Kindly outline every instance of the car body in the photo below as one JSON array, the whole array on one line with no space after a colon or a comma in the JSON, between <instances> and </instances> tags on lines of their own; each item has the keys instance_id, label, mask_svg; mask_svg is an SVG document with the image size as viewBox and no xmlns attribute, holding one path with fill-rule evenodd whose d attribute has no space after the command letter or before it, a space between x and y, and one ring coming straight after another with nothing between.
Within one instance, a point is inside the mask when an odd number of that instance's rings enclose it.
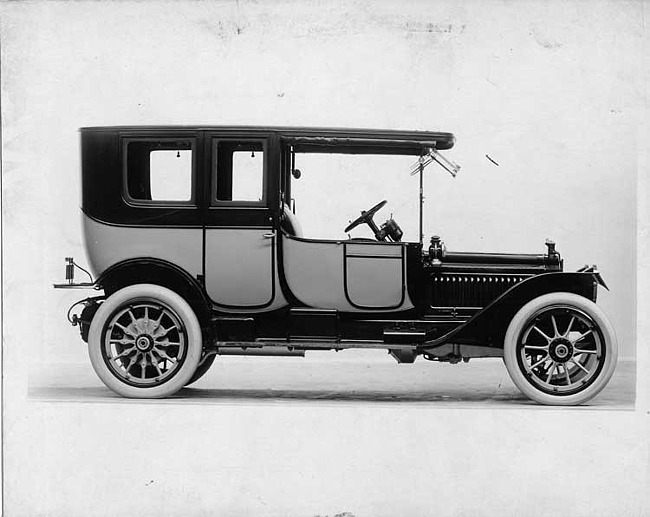
<instances>
[{"instance_id":1,"label":"car body","mask_svg":"<svg viewBox=\"0 0 650 517\"><path fill-rule=\"evenodd\" d=\"M581 404L600 392L611 376L616 363L617 343L611 324L595 303L599 285L606 286L594 265L575 272L564 272L562 259L550 240L540 254L516 254L449 252L437 235L425 243L422 234L422 178L424 167L433 160L454 173L458 171L441 153L454 147L454 135L442 132L317 128L195 126L123 127L82 128L81 132L83 225L88 262L96 279L86 283L74 283L74 259L68 259L67 282L56 287L98 289L105 294L81 300L82 312L70 318L88 344L92 363L100 378L114 391L128 397L165 397L204 375L217 355L304 355L305 351L356 348L383 348L399 362L410 363L420 356L430 360L456 362L476 357L503 357L511 377L524 393L541 404ZM301 175L295 165L297 157L311 154L405 156L415 161L413 172L420 174L420 242L402 242L402 230L392 217L379 227L372 218L385 201L364 212L344 232L367 223L376 239L355 238L325 239L304 237L292 200L292 185Z\"/></svg>"}]
</instances>

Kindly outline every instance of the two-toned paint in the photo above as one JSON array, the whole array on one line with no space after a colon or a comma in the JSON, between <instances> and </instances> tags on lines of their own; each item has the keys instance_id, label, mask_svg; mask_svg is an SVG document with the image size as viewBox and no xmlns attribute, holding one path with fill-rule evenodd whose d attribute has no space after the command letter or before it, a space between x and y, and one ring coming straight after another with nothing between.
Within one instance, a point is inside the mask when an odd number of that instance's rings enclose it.
<instances>
[{"instance_id":1,"label":"two-toned paint","mask_svg":"<svg viewBox=\"0 0 650 517\"><path fill-rule=\"evenodd\" d=\"M165 274L177 275L177 281L191 296L195 307L204 305L202 322L210 321L210 314L219 315L219 324L245 329L247 339L291 339L290 321L302 329L318 328L315 338L352 343L412 342L420 346L436 347L452 340L468 344L481 341L497 348L512 311L533 297L556 289L595 298L594 273L563 274L559 255L521 255L446 253L439 247L435 254L423 252L420 245L413 243L314 240L302 238L297 219L285 206L290 199L291 152L340 152L420 155L426 148L450 149L455 141L450 133L256 127L154 127L87 128L82 130L82 203L87 254L100 285L113 289L143 280L161 282ZM194 152L191 201L179 204L134 203L123 191L126 143L142 137L189 141ZM214 153L219 141L235 139L259 142L264 150L264 193L259 203L215 202L214 198ZM295 308L321 310L314 312L290 311ZM299 336L307 339L310 332L301 329ZM143 274L155 267L156 274ZM222 315L234 315L230 321Z\"/></svg>"},{"instance_id":2,"label":"two-toned paint","mask_svg":"<svg viewBox=\"0 0 650 517\"><path fill-rule=\"evenodd\" d=\"M388 248L382 243L367 243L351 246L334 241L323 243L287 239L286 252L279 251L282 220L287 220L299 240L299 222L288 214L284 202L290 184L285 180L287 147L304 151L332 152L343 145L350 153L379 152L417 155L430 146L448 150L455 139L450 133L399 131L354 130L354 138L349 138L351 130L261 127L106 127L82 129L82 205L87 253L93 272L109 285L120 270L117 266L107 275L103 273L117 264L128 263L131 275L140 271L132 266L135 260L159 260L179 267L199 283L216 311L239 313L258 313L278 311L297 299L304 306L329 308L343 312L371 312L409 309L413 307L406 288L407 275L404 244ZM191 200L178 203L134 200L128 195L126 170L128 143L142 140L181 141L193 149ZM264 185L260 203L224 202L215 199L215 157L218 141L257 141L264 150Z\"/></svg>"}]
</instances>

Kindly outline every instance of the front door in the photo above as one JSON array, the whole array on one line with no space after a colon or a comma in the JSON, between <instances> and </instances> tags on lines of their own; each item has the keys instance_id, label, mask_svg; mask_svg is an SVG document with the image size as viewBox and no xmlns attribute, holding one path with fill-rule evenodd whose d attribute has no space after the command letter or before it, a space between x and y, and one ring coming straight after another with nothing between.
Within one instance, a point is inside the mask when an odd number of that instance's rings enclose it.
<instances>
[{"instance_id":1,"label":"front door","mask_svg":"<svg viewBox=\"0 0 650 517\"><path fill-rule=\"evenodd\" d=\"M324 309L333 309L343 312L378 312L392 310L406 310L414 307L406 291L406 244L402 243L318 240L299 238L283 234L282 241L283 269L288 287L294 296L308 307Z\"/></svg>"},{"instance_id":2,"label":"front door","mask_svg":"<svg viewBox=\"0 0 650 517\"><path fill-rule=\"evenodd\" d=\"M240 139L210 134L205 142L207 154L210 158L211 183L209 188L210 196L206 211L205 224L204 266L206 291L211 299L219 308L239 310L270 310L286 304L279 289L275 259L277 244L277 236L273 228L267 185L268 179L269 151L268 139L244 137Z\"/></svg>"}]
</instances>

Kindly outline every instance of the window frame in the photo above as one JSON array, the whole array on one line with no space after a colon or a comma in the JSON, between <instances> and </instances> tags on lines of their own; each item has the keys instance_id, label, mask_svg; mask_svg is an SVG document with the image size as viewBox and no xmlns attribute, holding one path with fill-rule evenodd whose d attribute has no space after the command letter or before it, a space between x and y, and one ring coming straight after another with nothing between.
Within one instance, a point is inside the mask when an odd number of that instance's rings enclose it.
<instances>
[{"instance_id":1,"label":"window frame","mask_svg":"<svg viewBox=\"0 0 650 517\"><path fill-rule=\"evenodd\" d=\"M193 208L197 207L197 187L198 183L197 179L198 159L198 139L196 135L190 136L186 135L170 136L166 135L161 137L147 136L126 136L122 138L121 146L122 154L122 197L126 204L133 206ZM128 167L128 145L133 142L177 142L181 140L189 141L191 154L190 193L190 200L166 200L150 199L152 200L134 198L130 195L128 185L129 172ZM149 172L151 178L151 169Z\"/></svg>"},{"instance_id":2,"label":"window frame","mask_svg":"<svg viewBox=\"0 0 650 517\"><path fill-rule=\"evenodd\" d=\"M209 204L210 207L237 207L260 208L268 208L268 194L269 148L268 138L258 137L223 137L214 135L210 137L210 176L211 180ZM218 147L221 142L227 142L258 143L262 145L263 160L262 167L262 199L258 201L236 200L221 200L217 198L218 172ZM231 175L233 171L231 168Z\"/></svg>"}]
</instances>

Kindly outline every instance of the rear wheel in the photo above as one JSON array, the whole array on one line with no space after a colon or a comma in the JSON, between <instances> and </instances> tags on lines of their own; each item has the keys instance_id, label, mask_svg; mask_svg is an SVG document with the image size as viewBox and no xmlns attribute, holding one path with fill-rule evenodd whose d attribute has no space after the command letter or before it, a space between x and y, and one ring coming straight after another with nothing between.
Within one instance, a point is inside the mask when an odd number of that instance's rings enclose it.
<instances>
[{"instance_id":1,"label":"rear wheel","mask_svg":"<svg viewBox=\"0 0 650 517\"><path fill-rule=\"evenodd\" d=\"M159 398L171 395L187 384L196 371L202 353L202 339L201 330L197 317L187 302L175 292L161 286L150 284L138 284L121 289L113 294L100 306L91 323L88 342L91 362L97 374L107 387L124 397L143 398Z\"/></svg>"},{"instance_id":2,"label":"rear wheel","mask_svg":"<svg viewBox=\"0 0 650 517\"><path fill-rule=\"evenodd\" d=\"M615 334L610 322L598 306L586 298L570 293L552 293L533 300L520 309L509 325L504 344L504 361L512 380L525 395L539 403L551 405L575 405L584 403L600 392L612 376L617 360L617 343Z\"/></svg>"}]
</instances>

